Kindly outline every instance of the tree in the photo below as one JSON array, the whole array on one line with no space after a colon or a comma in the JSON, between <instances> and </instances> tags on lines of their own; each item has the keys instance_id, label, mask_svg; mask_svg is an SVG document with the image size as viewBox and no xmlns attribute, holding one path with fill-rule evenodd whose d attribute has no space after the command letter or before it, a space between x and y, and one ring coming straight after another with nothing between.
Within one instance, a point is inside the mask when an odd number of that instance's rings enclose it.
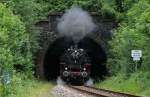
<instances>
[{"instance_id":1,"label":"tree","mask_svg":"<svg viewBox=\"0 0 150 97\"><path fill-rule=\"evenodd\" d=\"M121 23L119 28L114 33L112 41L110 42L111 48L112 46L111 51L112 54L109 60L111 70L115 73L120 71L128 75L129 74L133 72L134 72L134 67L133 69L134 64L130 56L132 55L130 54L132 49L141 49L143 53L142 61L141 66L139 69L140 70L149 71L150 66L149 68L150 60L149 62L150 55L149 50L150 52L150 46L148 43L149 40L150 42L150 23L149 25L150 17L150 4L149 0L142 0L137 3L130 9L128 11L126 15L127 19ZM115 63L116 64L111 64L111 63Z\"/></svg>"},{"instance_id":2,"label":"tree","mask_svg":"<svg viewBox=\"0 0 150 97\"><path fill-rule=\"evenodd\" d=\"M31 70L32 63L31 58L32 60L32 56L30 50L30 46L29 35L25 30L25 25L20 21L19 17L14 15L10 9L6 8L6 6L1 3L0 4L0 22L0 41L0 67L4 69L13 69L15 63L16 64L20 64L25 66L27 72L30 68Z\"/></svg>"}]
</instances>

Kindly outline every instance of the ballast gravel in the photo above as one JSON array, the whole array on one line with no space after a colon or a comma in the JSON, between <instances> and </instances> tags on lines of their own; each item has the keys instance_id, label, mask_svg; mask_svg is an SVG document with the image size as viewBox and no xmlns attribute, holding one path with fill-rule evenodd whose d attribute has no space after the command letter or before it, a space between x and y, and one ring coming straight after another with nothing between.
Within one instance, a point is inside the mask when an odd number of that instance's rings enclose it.
<instances>
[{"instance_id":1,"label":"ballast gravel","mask_svg":"<svg viewBox=\"0 0 150 97\"><path fill-rule=\"evenodd\" d=\"M56 97L92 97L84 94L82 94L76 91L62 85L58 85L54 87L53 92L55 96Z\"/></svg>"}]
</instances>

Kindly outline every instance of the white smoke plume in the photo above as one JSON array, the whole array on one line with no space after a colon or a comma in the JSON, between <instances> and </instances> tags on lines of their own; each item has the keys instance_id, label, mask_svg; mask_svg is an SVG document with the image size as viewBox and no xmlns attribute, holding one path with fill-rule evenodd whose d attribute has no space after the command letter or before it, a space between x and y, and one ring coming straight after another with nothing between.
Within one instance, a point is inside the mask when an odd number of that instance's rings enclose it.
<instances>
[{"instance_id":1,"label":"white smoke plume","mask_svg":"<svg viewBox=\"0 0 150 97\"><path fill-rule=\"evenodd\" d=\"M62 77L58 76L57 81L57 85L64 85L66 83L60 78Z\"/></svg>"},{"instance_id":2,"label":"white smoke plume","mask_svg":"<svg viewBox=\"0 0 150 97\"><path fill-rule=\"evenodd\" d=\"M93 86L94 85L93 80L92 78L88 78L90 79L86 82L85 83L84 85L89 86Z\"/></svg>"},{"instance_id":3,"label":"white smoke plume","mask_svg":"<svg viewBox=\"0 0 150 97\"><path fill-rule=\"evenodd\" d=\"M60 34L60 35L70 37L75 41L73 42L78 42L89 33L91 33L93 31L96 26L93 21L90 15L85 11L80 8L76 7L72 7L71 9L66 11L66 12L61 18L57 26L57 29Z\"/></svg>"}]
</instances>

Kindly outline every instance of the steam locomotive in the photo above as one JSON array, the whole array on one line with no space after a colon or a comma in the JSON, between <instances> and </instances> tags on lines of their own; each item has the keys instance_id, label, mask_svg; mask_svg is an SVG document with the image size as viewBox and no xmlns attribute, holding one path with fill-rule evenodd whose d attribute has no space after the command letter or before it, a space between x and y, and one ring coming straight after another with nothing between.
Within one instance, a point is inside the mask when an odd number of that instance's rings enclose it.
<instances>
[{"instance_id":1,"label":"steam locomotive","mask_svg":"<svg viewBox=\"0 0 150 97\"><path fill-rule=\"evenodd\" d=\"M68 82L79 82L77 83L81 82L82 84L88 80L90 76L91 70L91 61L87 53L84 49L80 48L78 48L78 45L74 45L72 46L66 50L65 50L64 54L60 57L60 76L63 81Z\"/></svg>"}]
</instances>

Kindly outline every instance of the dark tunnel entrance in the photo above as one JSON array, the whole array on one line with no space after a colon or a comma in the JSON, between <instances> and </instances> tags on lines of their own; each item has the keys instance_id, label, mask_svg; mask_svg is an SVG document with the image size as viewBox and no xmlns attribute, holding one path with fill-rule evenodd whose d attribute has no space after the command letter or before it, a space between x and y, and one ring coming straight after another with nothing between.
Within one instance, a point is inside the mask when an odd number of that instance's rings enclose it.
<instances>
[{"instance_id":1,"label":"dark tunnel entrance","mask_svg":"<svg viewBox=\"0 0 150 97\"><path fill-rule=\"evenodd\" d=\"M50 45L46 53L44 61L44 74L46 79L49 80L53 80L57 79L57 78L59 75L60 66L59 65L60 57L64 52L64 51L72 45L73 45L74 42L69 38L62 37L60 38L53 42L54 43ZM92 39L87 37L83 39L78 43L78 47L81 48L85 49L92 61L91 63L92 63L91 73L91 77L95 79L103 79L106 74L107 74L107 70L106 65L107 57L105 52L103 48Z\"/></svg>"}]
</instances>

